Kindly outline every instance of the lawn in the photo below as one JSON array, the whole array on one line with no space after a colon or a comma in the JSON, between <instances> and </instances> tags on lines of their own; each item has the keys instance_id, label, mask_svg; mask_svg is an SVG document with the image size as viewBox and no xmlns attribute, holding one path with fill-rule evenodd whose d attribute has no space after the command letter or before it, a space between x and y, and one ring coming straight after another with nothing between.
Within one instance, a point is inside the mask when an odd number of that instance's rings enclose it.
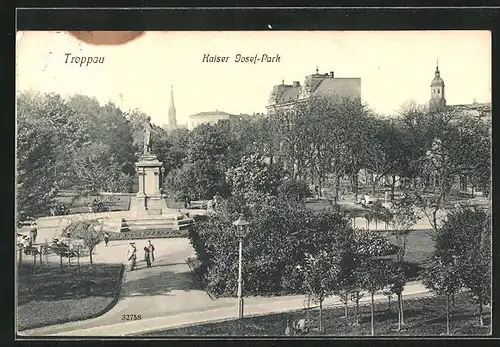
<instances>
[{"instance_id":1,"label":"lawn","mask_svg":"<svg viewBox=\"0 0 500 347\"><path fill-rule=\"evenodd\" d=\"M39 273L32 275L30 267L24 266L19 270L17 280L17 329L21 330L96 317L102 314L114 305L121 286L123 272L121 264L94 264L92 269L87 266L80 266L82 274L78 275L76 266L70 268L66 268L62 271L57 267L51 267L43 268Z\"/></svg>"},{"instance_id":2,"label":"lawn","mask_svg":"<svg viewBox=\"0 0 500 347\"><path fill-rule=\"evenodd\" d=\"M401 332L397 331L397 313L393 302L389 311L387 301L375 303L375 336L436 336L446 333L445 299L441 297L429 297L417 299L409 299L404 302L405 308L405 326ZM295 322L302 318L307 319L307 310L245 318L241 321L235 320L193 326L147 333L141 336L234 336L238 335L253 336L283 336L288 319ZM321 335L332 336L363 336L370 335L370 306L363 306L360 310L360 325L355 325L355 307L349 307L349 318L343 318L344 308L331 308L323 310L323 332L317 330L319 322L319 310L313 310L309 312L311 323L311 331L304 335L315 336ZM455 307L451 310L450 329L451 334L456 335L478 336L490 334L490 326L480 327L478 322L477 309L468 294L460 294L456 296ZM486 325L489 325L489 310L484 315Z\"/></svg>"}]
</instances>

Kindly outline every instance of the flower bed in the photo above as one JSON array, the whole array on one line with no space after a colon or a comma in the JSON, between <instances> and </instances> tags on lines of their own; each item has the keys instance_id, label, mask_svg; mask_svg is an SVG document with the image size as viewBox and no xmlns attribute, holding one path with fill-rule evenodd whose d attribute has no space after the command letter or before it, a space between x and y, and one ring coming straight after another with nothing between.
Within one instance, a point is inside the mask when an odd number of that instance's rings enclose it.
<instances>
[{"instance_id":1,"label":"flower bed","mask_svg":"<svg viewBox=\"0 0 500 347\"><path fill-rule=\"evenodd\" d=\"M188 231L186 230L159 229L146 229L144 230L137 230L129 231L118 233L110 233L110 240L128 240L160 238L166 238L187 237Z\"/></svg>"}]
</instances>

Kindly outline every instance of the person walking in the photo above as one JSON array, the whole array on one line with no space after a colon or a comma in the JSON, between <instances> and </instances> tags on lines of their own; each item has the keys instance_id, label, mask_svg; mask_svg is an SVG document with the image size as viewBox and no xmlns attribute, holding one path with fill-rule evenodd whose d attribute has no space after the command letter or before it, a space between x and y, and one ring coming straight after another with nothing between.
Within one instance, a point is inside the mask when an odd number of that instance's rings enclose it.
<instances>
[{"instance_id":1,"label":"person walking","mask_svg":"<svg viewBox=\"0 0 500 347\"><path fill-rule=\"evenodd\" d=\"M127 252L127 259L129 266L129 270L132 271L133 271L136 265L137 251L136 246L135 248L135 243L131 242L129 248Z\"/></svg>"},{"instance_id":2,"label":"person walking","mask_svg":"<svg viewBox=\"0 0 500 347\"><path fill-rule=\"evenodd\" d=\"M144 249L144 259L148 268L151 267L151 264L150 251L148 246L145 246Z\"/></svg>"},{"instance_id":3,"label":"person walking","mask_svg":"<svg viewBox=\"0 0 500 347\"><path fill-rule=\"evenodd\" d=\"M108 243L110 238L110 236L107 232L104 234L104 238L105 246L108 247Z\"/></svg>"},{"instance_id":4,"label":"person walking","mask_svg":"<svg viewBox=\"0 0 500 347\"><path fill-rule=\"evenodd\" d=\"M293 334L292 329L290 322L290 321L291 320L287 319L286 326L284 334L285 336L289 336Z\"/></svg>"},{"instance_id":5,"label":"person walking","mask_svg":"<svg viewBox=\"0 0 500 347\"><path fill-rule=\"evenodd\" d=\"M148 246L150 253L151 261L154 262L155 258L154 254L155 248L153 244L152 244L150 240L148 240Z\"/></svg>"}]
</instances>

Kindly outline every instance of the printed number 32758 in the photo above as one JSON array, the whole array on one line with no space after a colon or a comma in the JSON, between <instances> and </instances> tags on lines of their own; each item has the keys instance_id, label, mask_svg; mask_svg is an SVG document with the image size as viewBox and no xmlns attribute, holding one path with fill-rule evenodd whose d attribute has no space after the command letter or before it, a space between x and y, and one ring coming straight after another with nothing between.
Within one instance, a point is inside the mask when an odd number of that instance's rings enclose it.
<instances>
[{"instance_id":1,"label":"printed number 32758","mask_svg":"<svg viewBox=\"0 0 500 347\"><path fill-rule=\"evenodd\" d=\"M139 315L133 314L124 314L126 315L122 315L122 320L125 321L137 320L141 320L142 318L140 314Z\"/></svg>"}]
</instances>

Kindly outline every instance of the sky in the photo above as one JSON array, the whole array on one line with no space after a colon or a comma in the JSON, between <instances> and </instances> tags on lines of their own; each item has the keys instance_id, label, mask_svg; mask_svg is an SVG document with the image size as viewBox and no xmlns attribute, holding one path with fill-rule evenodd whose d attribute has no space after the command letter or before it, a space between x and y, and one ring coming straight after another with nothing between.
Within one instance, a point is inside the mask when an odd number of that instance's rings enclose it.
<instances>
[{"instance_id":1,"label":"sky","mask_svg":"<svg viewBox=\"0 0 500 347\"><path fill-rule=\"evenodd\" d=\"M404 102L413 101L419 104L427 103L430 97L430 83L433 78L437 60L445 84L447 105L477 102L491 102L491 37L489 31L310 31L170 32L147 32L133 40L121 45L93 45L82 42L66 32L18 32L16 50L16 89L58 93L64 96L82 94L95 97L103 104L111 100L123 110L139 109L149 115L154 123L160 125L167 123L171 84L173 88L178 124L187 124L190 115L200 112L218 110L235 114L264 112L273 85L298 81L303 84L306 75L314 74L317 67L321 73L334 71L336 77L360 77L362 99L375 112L386 115L394 114ZM235 63L237 53L244 56L279 55L279 62L267 63ZM67 60L67 52L73 57L104 57L104 62L80 66ZM205 54L230 57L228 62L213 63L201 62Z\"/></svg>"}]
</instances>

